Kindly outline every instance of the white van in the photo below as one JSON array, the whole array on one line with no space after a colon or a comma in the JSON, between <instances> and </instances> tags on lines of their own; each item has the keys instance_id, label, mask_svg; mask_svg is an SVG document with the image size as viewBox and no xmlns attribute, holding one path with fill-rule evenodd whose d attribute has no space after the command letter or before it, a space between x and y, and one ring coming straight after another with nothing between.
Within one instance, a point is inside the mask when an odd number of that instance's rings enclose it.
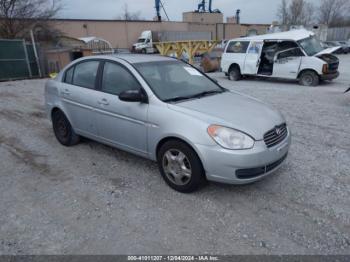
<instances>
[{"instance_id":1,"label":"white van","mask_svg":"<svg viewBox=\"0 0 350 262\"><path fill-rule=\"evenodd\" d=\"M319 41L314 37L314 33L303 29L285 32L240 38L230 40L226 46L221 61L221 70L232 80L236 81L241 79L245 75L249 75L298 80L301 85L310 86L314 86L318 85L320 80L331 80L337 78L339 75L338 69L339 65L339 59L330 53L336 51L339 47L323 49Z\"/></svg>"}]
</instances>

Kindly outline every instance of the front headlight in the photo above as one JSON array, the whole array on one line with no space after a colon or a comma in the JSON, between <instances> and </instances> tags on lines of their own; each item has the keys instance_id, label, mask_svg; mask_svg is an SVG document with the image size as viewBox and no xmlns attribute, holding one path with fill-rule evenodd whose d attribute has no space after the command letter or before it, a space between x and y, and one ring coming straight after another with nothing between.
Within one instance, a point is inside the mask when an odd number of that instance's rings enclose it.
<instances>
[{"instance_id":1,"label":"front headlight","mask_svg":"<svg viewBox=\"0 0 350 262\"><path fill-rule=\"evenodd\" d=\"M234 150L251 149L254 145L254 140L249 136L237 130L221 126L216 125L212 125L208 127L208 133L218 144L224 148Z\"/></svg>"}]
</instances>

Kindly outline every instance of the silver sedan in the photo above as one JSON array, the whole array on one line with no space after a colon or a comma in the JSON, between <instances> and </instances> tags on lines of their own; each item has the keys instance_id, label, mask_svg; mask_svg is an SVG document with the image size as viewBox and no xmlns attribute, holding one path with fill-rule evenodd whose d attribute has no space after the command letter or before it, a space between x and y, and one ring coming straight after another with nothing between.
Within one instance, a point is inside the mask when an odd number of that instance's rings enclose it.
<instances>
[{"instance_id":1,"label":"silver sedan","mask_svg":"<svg viewBox=\"0 0 350 262\"><path fill-rule=\"evenodd\" d=\"M259 101L221 87L217 82L186 63L167 57L148 55L112 55L83 58L73 62L60 72L56 78L48 81L45 90L47 115L52 120L54 133L59 142L67 147L79 143L80 137L86 137L158 162L160 172L168 185L179 192L191 192L197 189L207 180L233 184L244 184L253 182L263 178L277 170L286 159L291 140L290 133L285 120L279 112Z\"/></svg>"}]
</instances>

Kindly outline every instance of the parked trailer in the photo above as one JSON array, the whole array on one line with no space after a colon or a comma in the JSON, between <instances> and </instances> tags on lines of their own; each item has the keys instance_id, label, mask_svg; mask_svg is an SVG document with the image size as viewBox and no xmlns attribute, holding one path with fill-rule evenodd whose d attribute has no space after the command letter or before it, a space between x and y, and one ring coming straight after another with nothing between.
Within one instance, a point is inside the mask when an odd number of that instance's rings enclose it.
<instances>
[{"instance_id":1,"label":"parked trailer","mask_svg":"<svg viewBox=\"0 0 350 262\"><path fill-rule=\"evenodd\" d=\"M135 44L133 44L132 51L142 53L157 53L156 43L166 42L193 41L212 41L211 32L199 32L177 31L143 31Z\"/></svg>"}]
</instances>

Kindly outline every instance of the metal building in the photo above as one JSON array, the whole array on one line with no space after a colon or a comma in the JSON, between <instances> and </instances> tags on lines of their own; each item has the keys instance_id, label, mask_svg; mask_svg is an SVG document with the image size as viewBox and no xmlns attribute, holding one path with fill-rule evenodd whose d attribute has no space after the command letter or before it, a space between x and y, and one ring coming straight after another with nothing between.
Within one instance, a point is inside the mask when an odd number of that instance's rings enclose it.
<instances>
[{"instance_id":1,"label":"metal building","mask_svg":"<svg viewBox=\"0 0 350 262\"><path fill-rule=\"evenodd\" d=\"M92 50L93 54L98 54L113 53L113 48L110 42L101 38L95 37L84 37L78 39L86 43L86 48L87 48Z\"/></svg>"}]
</instances>

